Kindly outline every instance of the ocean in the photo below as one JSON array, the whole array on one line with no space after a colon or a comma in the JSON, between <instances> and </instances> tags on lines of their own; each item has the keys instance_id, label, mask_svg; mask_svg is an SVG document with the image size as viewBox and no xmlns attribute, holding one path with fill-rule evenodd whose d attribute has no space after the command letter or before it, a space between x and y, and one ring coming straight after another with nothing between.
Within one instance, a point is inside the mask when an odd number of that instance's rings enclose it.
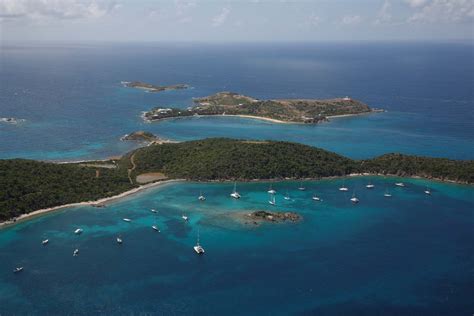
<instances>
[{"instance_id":1,"label":"ocean","mask_svg":"<svg viewBox=\"0 0 474 316\"><path fill-rule=\"evenodd\" d=\"M474 284L474 187L425 180L384 177L353 177L305 182L306 191L298 191L299 182L284 181L272 183L277 192L275 208L268 203L268 183L238 183L241 200L229 198L233 183L174 183L151 189L108 204L107 208L76 207L50 213L0 230L0 315L149 315L153 314L224 315L472 315ZM386 43L254 44L104 44L100 43L3 45L0 51L0 117L14 117L27 120L16 125L0 123L0 158L25 158L56 161L99 159L119 155L141 145L118 140L125 134L141 129L178 141L214 137L287 140L324 148L359 160L391 152L458 159L474 159L474 46L470 43ZM143 123L140 113L155 106L189 107L193 98L221 91L233 91L260 98L326 98L350 96L387 112L335 119L319 125L277 124L252 119L205 117ZM295 211L303 217L299 223L244 224L237 219L254 210ZM192 89L154 93L123 87L119 82L136 80L158 84L187 83ZM206 253L202 256L193 253L198 234ZM349 200L354 192L361 202L354 206ZM336 190L342 183L349 187L347 194ZM196 199L201 191L208 197L204 203ZM405 181L407 188L394 187L396 181ZM17 265L25 268L20 274L11 273ZM322 203L311 200L313 193L323 198ZM369 181L376 186L371 191L364 187ZM79 227L85 230L80 236L72 233ZM431 197L423 193L427 186L433 191ZM75 248L81 250L78 257L71 256ZM47 238L51 241L45 247L40 242ZM292 199L282 199L287 190ZM389 189L392 198L382 196ZM152 231L154 223L162 232ZM125 241L117 245L117 235Z\"/></svg>"}]
</instances>

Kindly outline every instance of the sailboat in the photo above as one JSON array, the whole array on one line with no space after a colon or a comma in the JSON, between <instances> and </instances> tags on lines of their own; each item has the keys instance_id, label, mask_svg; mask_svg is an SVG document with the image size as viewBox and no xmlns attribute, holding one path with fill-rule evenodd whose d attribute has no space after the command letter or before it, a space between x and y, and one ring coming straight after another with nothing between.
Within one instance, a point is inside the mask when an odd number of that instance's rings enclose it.
<instances>
[{"instance_id":1,"label":"sailboat","mask_svg":"<svg viewBox=\"0 0 474 316\"><path fill-rule=\"evenodd\" d=\"M391 193L387 190L386 190L384 194L384 197L392 197Z\"/></svg>"},{"instance_id":2,"label":"sailboat","mask_svg":"<svg viewBox=\"0 0 474 316\"><path fill-rule=\"evenodd\" d=\"M394 184L396 185L395 186L401 187L405 187L405 184L402 182L398 182Z\"/></svg>"},{"instance_id":3,"label":"sailboat","mask_svg":"<svg viewBox=\"0 0 474 316\"><path fill-rule=\"evenodd\" d=\"M78 228L73 232L77 235L78 235L82 233L83 231L83 229L79 228Z\"/></svg>"},{"instance_id":4,"label":"sailboat","mask_svg":"<svg viewBox=\"0 0 474 316\"><path fill-rule=\"evenodd\" d=\"M276 203L275 196L276 195L272 194L270 196L269 204L275 206L276 206Z\"/></svg>"},{"instance_id":5,"label":"sailboat","mask_svg":"<svg viewBox=\"0 0 474 316\"><path fill-rule=\"evenodd\" d=\"M268 191L266 191L270 194L276 194L276 190L273 189L271 184L270 187Z\"/></svg>"},{"instance_id":6,"label":"sailboat","mask_svg":"<svg viewBox=\"0 0 474 316\"><path fill-rule=\"evenodd\" d=\"M151 209L149 210L153 213L157 213L157 210L155 209Z\"/></svg>"},{"instance_id":7,"label":"sailboat","mask_svg":"<svg viewBox=\"0 0 474 316\"><path fill-rule=\"evenodd\" d=\"M288 190L287 190L285 195L284 198L286 200L290 200L290 196Z\"/></svg>"},{"instance_id":8,"label":"sailboat","mask_svg":"<svg viewBox=\"0 0 474 316\"><path fill-rule=\"evenodd\" d=\"M187 216L183 214L182 217L182 218L184 221L188 221L188 216Z\"/></svg>"},{"instance_id":9,"label":"sailboat","mask_svg":"<svg viewBox=\"0 0 474 316\"><path fill-rule=\"evenodd\" d=\"M199 201L205 201L206 199L204 195L203 196L202 191L200 191L200 194L198 198Z\"/></svg>"},{"instance_id":10,"label":"sailboat","mask_svg":"<svg viewBox=\"0 0 474 316\"><path fill-rule=\"evenodd\" d=\"M303 185L303 182L300 182L300 186L299 186L298 190L303 191L307 190L306 189Z\"/></svg>"},{"instance_id":11,"label":"sailboat","mask_svg":"<svg viewBox=\"0 0 474 316\"><path fill-rule=\"evenodd\" d=\"M203 254L204 254L205 251L203 247L200 245L199 240L199 231L198 229L197 244L193 247L196 253L200 255Z\"/></svg>"},{"instance_id":12,"label":"sailboat","mask_svg":"<svg viewBox=\"0 0 474 316\"><path fill-rule=\"evenodd\" d=\"M122 244L123 242L122 238L120 237L122 236L118 236L116 239L116 240L118 244Z\"/></svg>"},{"instance_id":13,"label":"sailboat","mask_svg":"<svg viewBox=\"0 0 474 316\"><path fill-rule=\"evenodd\" d=\"M355 193L353 193L352 198L350 200L353 204L357 204L359 201L360 200L356 197Z\"/></svg>"},{"instance_id":14,"label":"sailboat","mask_svg":"<svg viewBox=\"0 0 474 316\"><path fill-rule=\"evenodd\" d=\"M234 187L233 191L230 195L231 197L235 199L238 199L242 196L237 192L236 187L236 182L234 182Z\"/></svg>"},{"instance_id":15,"label":"sailboat","mask_svg":"<svg viewBox=\"0 0 474 316\"><path fill-rule=\"evenodd\" d=\"M17 273L22 272L24 268L22 267L16 267L13 271L13 273Z\"/></svg>"},{"instance_id":16,"label":"sailboat","mask_svg":"<svg viewBox=\"0 0 474 316\"><path fill-rule=\"evenodd\" d=\"M49 239L46 239L42 241L42 245L47 245L49 243Z\"/></svg>"},{"instance_id":17,"label":"sailboat","mask_svg":"<svg viewBox=\"0 0 474 316\"><path fill-rule=\"evenodd\" d=\"M123 221L127 222L131 222L132 220L128 218L123 218Z\"/></svg>"},{"instance_id":18,"label":"sailboat","mask_svg":"<svg viewBox=\"0 0 474 316\"><path fill-rule=\"evenodd\" d=\"M316 196L318 195L313 195L312 200L317 201L321 201L320 197Z\"/></svg>"},{"instance_id":19,"label":"sailboat","mask_svg":"<svg viewBox=\"0 0 474 316\"><path fill-rule=\"evenodd\" d=\"M346 192L349 190L345 185L345 181L344 180L343 184L339 189L339 191Z\"/></svg>"},{"instance_id":20,"label":"sailboat","mask_svg":"<svg viewBox=\"0 0 474 316\"><path fill-rule=\"evenodd\" d=\"M79 253L79 249L75 249L73 253L74 258L76 255L77 257Z\"/></svg>"},{"instance_id":21,"label":"sailboat","mask_svg":"<svg viewBox=\"0 0 474 316\"><path fill-rule=\"evenodd\" d=\"M430 195L431 195L431 191L427 186L424 191L425 194Z\"/></svg>"},{"instance_id":22,"label":"sailboat","mask_svg":"<svg viewBox=\"0 0 474 316\"><path fill-rule=\"evenodd\" d=\"M152 229L155 231L160 232L160 230L158 228L156 224L156 216L154 220L154 225L152 225Z\"/></svg>"},{"instance_id":23,"label":"sailboat","mask_svg":"<svg viewBox=\"0 0 474 316\"><path fill-rule=\"evenodd\" d=\"M374 183L373 185L369 180L369 182L366 186L367 189L371 189L375 187Z\"/></svg>"}]
</instances>

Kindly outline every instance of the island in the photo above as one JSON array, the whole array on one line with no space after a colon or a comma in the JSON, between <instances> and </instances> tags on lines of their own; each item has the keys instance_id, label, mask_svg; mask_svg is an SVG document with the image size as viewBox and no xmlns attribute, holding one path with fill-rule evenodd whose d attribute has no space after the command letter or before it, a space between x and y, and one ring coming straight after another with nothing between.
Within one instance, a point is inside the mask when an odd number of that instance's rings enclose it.
<instances>
[{"instance_id":1,"label":"island","mask_svg":"<svg viewBox=\"0 0 474 316\"><path fill-rule=\"evenodd\" d=\"M29 213L43 212L74 203L85 203L91 205L102 205L107 199L121 197L155 185L172 181L241 181L318 179L354 175L391 175L407 177L418 177L469 184L474 183L474 160L455 160L406 155L393 153L370 159L354 160L326 150L297 143L278 141L256 141L222 138L207 139L175 143L152 144L132 151L119 158L110 161L67 163L58 163L19 159L0 159L0 221L7 221ZM258 213L252 216L262 217L270 214Z\"/></svg>"},{"instance_id":2,"label":"island","mask_svg":"<svg viewBox=\"0 0 474 316\"><path fill-rule=\"evenodd\" d=\"M186 109L156 107L148 111L143 113L143 119L148 122L171 118L187 117L204 115L208 116L225 115L246 117L269 120L274 122L283 123L318 123L328 121L328 118L332 117L354 115L383 111L379 109L373 109L361 102L348 97L322 100L312 99L292 99L260 100L247 96L232 92L220 92L213 95L201 98L195 98L193 106Z\"/></svg>"},{"instance_id":3,"label":"island","mask_svg":"<svg viewBox=\"0 0 474 316\"><path fill-rule=\"evenodd\" d=\"M295 222L300 221L302 217L298 214L294 212L282 212L272 211L261 210L257 211L254 211L250 213L245 213L244 216L246 224L252 223L257 226L259 223L264 222L278 223L287 221L291 222Z\"/></svg>"},{"instance_id":4,"label":"island","mask_svg":"<svg viewBox=\"0 0 474 316\"><path fill-rule=\"evenodd\" d=\"M178 90L185 89L189 88L189 86L185 84L181 84L167 85L163 86L150 84L139 81L134 81L130 82L126 81L121 81L122 85L126 87L142 89L147 91L150 92L159 92L169 90Z\"/></svg>"},{"instance_id":5,"label":"island","mask_svg":"<svg viewBox=\"0 0 474 316\"><path fill-rule=\"evenodd\" d=\"M121 139L123 141L131 141L148 142L152 142L158 139L159 138L152 133L144 131L136 131L129 134L124 135Z\"/></svg>"}]
</instances>

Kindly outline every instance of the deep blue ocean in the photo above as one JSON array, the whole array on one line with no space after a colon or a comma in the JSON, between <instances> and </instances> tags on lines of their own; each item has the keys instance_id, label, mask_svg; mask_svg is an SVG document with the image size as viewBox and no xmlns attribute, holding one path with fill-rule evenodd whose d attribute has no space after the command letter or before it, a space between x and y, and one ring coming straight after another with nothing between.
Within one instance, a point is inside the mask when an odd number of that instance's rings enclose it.
<instances>
[{"instance_id":1,"label":"deep blue ocean","mask_svg":"<svg viewBox=\"0 0 474 316\"><path fill-rule=\"evenodd\" d=\"M3 46L0 55L0 117L16 117L26 119L25 123L14 126L0 123L0 158L20 157L50 160L70 160L105 158L129 151L133 145L120 142L120 137L136 130L148 130L166 138L185 140L219 136L243 138L289 140L320 147L355 158L365 158L392 152L464 159L474 159L474 45L470 43L437 44L433 43L368 43L354 44L283 44L275 45L237 44L222 45L186 44L137 44L133 45L103 44ZM232 118L195 118L146 124L140 118L141 112L156 106L171 106L186 107L192 104L192 98L209 95L222 90L229 90L260 98L327 98L347 96L361 100L373 107L384 108L389 112L358 117L335 119L329 123L317 125L282 125L248 119ZM156 93L122 87L120 82L134 80L163 84L188 83L193 89Z\"/></svg>"},{"instance_id":2,"label":"deep blue ocean","mask_svg":"<svg viewBox=\"0 0 474 316\"><path fill-rule=\"evenodd\" d=\"M268 183L238 183L242 200L230 199L231 183L177 183L151 189L108 204L106 208L78 207L54 212L0 230L0 315L414 315L472 315L474 308L474 187L425 180L384 177L357 177L306 182L307 191L298 191L299 182L275 182L277 207L268 204ZM100 44L6 45L0 47L0 117L16 117L27 121L16 125L0 123L0 159L17 157L61 161L105 158L123 153L139 145L121 142L119 137L136 130L147 130L165 138L184 140L221 136L237 138L289 140L316 146L355 158L366 158L390 152L474 160L474 44L458 43L244 44ZM350 96L388 112L338 119L320 125L274 124L253 119L230 118L191 118L147 124L140 119L140 112L156 106L188 107L194 98L225 90L233 91L260 98L326 98ZM251 210L297 211L304 218L298 223L246 225L237 219ZM119 82L136 80L159 84L188 83L192 89L152 93L123 87ZM193 250L199 232L206 254L198 257ZM353 206L349 199L355 191L361 202ZM336 190L343 182L351 189L346 193ZM208 197L204 203L196 199L201 191ZM17 265L26 268L20 274L11 273ZM407 188L394 187L396 181L405 181ZM79 227L85 230L79 237L72 232ZM311 195L318 194L324 201L314 202ZM372 191L364 187L369 181L376 185ZM150 228L155 222L161 230L159 234ZM382 195L387 189L394 195L389 199ZM121 246L115 242L118 235L125 240ZM433 191L431 197L422 192L428 187ZM46 237L51 241L46 247L40 244ZM78 257L71 256L76 247L81 251ZM288 189L291 201L282 199ZM180 216L190 216L186 224ZM156 207L157 217L149 210Z\"/></svg>"}]
</instances>

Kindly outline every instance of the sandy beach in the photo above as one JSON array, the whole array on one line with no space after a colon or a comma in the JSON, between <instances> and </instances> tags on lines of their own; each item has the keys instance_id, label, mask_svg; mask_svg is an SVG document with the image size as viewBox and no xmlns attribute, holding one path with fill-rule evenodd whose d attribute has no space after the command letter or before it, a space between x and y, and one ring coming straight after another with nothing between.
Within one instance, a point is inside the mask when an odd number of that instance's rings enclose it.
<instances>
[{"instance_id":1,"label":"sandy beach","mask_svg":"<svg viewBox=\"0 0 474 316\"><path fill-rule=\"evenodd\" d=\"M146 184L114 196L108 197L93 201L87 201L68 204L47 208L31 212L27 214L23 214L16 218L16 221L11 220L3 222L0 222L0 229L4 227L18 223L47 213L62 209L73 207L92 205L99 205L126 197L148 189L153 188L164 185L174 183L185 181L181 179L175 179L171 180L168 180Z\"/></svg>"}]
</instances>

